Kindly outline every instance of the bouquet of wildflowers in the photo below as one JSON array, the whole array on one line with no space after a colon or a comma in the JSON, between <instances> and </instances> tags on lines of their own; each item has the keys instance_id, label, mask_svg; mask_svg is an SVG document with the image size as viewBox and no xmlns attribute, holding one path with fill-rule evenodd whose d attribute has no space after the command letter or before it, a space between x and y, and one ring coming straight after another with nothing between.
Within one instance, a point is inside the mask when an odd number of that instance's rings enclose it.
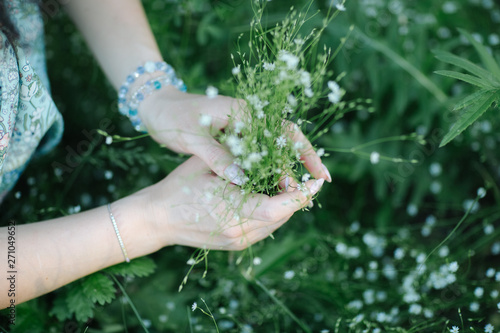
<instances>
[{"instance_id":1,"label":"bouquet of wildflowers","mask_svg":"<svg viewBox=\"0 0 500 333\"><path fill-rule=\"evenodd\" d=\"M301 190L306 191L305 183L311 176L302 171L302 154L310 153L297 138L300 129L306 134L306 126L315 128L306 136L311 141L327 131L321 129L323 124L334 121L346 104L340 101L345 93L335 80L329 79L332 73L326 68L338 51L332 52L330 47L324 46L322 52L318 52L321 33L344 6L338 4L336 10L331 8L325 17L321 28L302 35L301 29L307 21L319 13L308 15L310 7L303 11L298 12L292 8L285 20L271 29L263 27L262 18L266 1L253 1L255 17L251 24L250 38L248 55L239 51L240 63L233 58L235 65L232 72L236 82L236 90L235 95L243 101L241 107L245 112L231 116L230 125L220 137L220 141L226 145L234 156L235 162L245 173L242 188L243 193L257 192L275 196L280 190L279 184L287 177L297 180L296 186ZM320 156L325 154L324 149L319 148L316 153ZM307 114L312 110L316 110L314 117Z\"/></svg>"}]
</instances>

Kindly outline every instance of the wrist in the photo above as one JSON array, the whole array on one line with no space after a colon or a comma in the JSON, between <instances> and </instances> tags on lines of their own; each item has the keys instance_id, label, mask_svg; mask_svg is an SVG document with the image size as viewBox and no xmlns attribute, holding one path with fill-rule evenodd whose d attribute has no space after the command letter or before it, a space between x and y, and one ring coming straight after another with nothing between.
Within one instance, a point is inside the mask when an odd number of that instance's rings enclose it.
<instances>
[{"instance_id":1,"label":"wrist","mask_svg":"<svg viewBox=\"0 0 500 333\"><path fill-rule=\"evenodd\" d=\"M155 226L152 222L149 205L145 191L143 190L114 202L111 204L112 212L114 217L129 258L131 259L147 255L157 251L165 246L160 241ZM119 247L118 240L115 241Z\"/></svg>"}]
</instances>

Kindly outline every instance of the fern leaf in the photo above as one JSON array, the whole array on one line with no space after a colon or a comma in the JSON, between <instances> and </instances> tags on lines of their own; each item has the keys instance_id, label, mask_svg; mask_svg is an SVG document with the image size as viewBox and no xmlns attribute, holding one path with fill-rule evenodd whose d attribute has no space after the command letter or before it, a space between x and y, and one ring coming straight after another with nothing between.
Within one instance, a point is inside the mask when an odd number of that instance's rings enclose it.
<instances>
[{"instance_id":1,"label":"fern leaf","mask_svg":"<svg viewBox=\"0 0 500 333\"><path fill-rule=\"evenodd\" d=\"M487 111L493 102L498 99L497 91L488 91L479 98L467 109L463 113L447 134L445 136L439 146L442 147L448 143L452 140L462 132L482 115L486 111Z\"/></svg>"}]
</instances>

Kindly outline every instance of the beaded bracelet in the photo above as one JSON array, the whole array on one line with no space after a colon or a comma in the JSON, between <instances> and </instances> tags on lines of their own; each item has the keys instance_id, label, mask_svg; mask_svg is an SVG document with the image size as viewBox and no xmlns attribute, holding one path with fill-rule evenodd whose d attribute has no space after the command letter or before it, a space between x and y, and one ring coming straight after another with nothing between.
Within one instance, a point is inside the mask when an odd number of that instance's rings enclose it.
<instances>
[{"instance_id":1,"label":"beaded bracelet","mask_svg":"<svg viewBox=\"0 0 500 333\"><path fill-rule=\"evenodd\" d=\"M129 258L122 239L117 226L115 218L111 210L111 205L109 204L108 203L107 207L110 218L116 235L120 246L124 257L126 262L130 262L130 260Z\"/></svg>"},{"instance_id":2,"label":"beaded bracelet","mask_svg":"<svg viewBox=\"0 0 500 333\"><path fill-rule=\"evenodd\" d=\"M165 62L155 62L149 61L144 64L144 66L139 66L134 73L129 75L124 83L120 88L118 92L118 104L119 112L130 119L134 128L138 131L146 132L146 129L139 118L137 109L139 105L144 99L155 91L160 90L163 86L172 85L181 91L185 92L187 90L183 81L176 77L174 69ZM133 92L130 99L126 97L130 95L129 88L139 77L146 73L154 73L157 72L164 72L165 74L157 78L148 81Z\"/></svg>"}]
</instances>

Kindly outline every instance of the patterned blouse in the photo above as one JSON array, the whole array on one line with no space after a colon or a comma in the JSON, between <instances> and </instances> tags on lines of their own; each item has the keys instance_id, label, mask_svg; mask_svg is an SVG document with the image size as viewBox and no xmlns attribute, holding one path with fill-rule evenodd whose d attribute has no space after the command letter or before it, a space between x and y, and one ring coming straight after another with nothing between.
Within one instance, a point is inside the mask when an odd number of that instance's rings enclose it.
<instances>
[{"instance_id":1,"label":"patterned blouse","mask_svg":"<svg viewBox=\"0 0 500 333\"><path fill-rule=\"evenodd\" d=\"M50 95L50 88L46 71L43 23L39 7L30 1L22 0L6 0L6 7L12 21L18 30L20 35L18 40L11 44L4 34L0 32L0 94L1 98L0 109L0 202L17 181L25 167L33 156L47 152L59 142L63 132L63 120Z\"/></svg>"}]
</instances>

